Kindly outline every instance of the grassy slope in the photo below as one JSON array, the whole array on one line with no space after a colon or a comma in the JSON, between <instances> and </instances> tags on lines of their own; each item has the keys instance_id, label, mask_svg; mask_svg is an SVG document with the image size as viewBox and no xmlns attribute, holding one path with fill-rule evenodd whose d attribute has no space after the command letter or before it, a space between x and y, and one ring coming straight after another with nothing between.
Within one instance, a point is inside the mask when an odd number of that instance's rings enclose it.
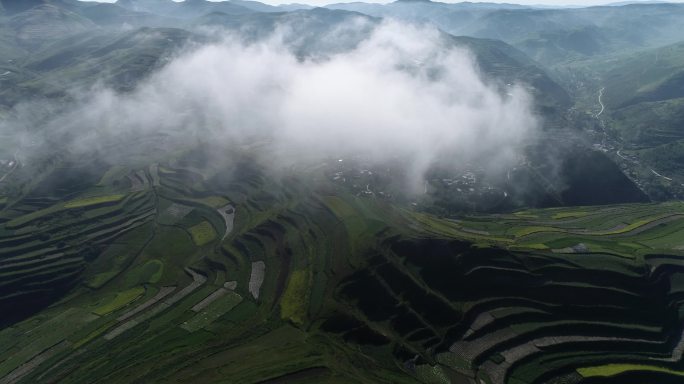
<instances>
[{"instance_id":1,"label":"grassy slope","mask_svg":"<svg viewBox=\"0 0 684 384\"><path fill-rule=\"evenodd\" d=\"M516 342L523 344L532 338L571 329L586 333L660 340L660 331L675 339L678 329L667 319L642 318L635 309L646 295L660 298L651 306L654 313L671 313L657 304L671 296L666 289L649 288L650 277L642 272L646 267L673 264L681 252L684 208L679 203L524 211L513 214L445 220L379 199L354 197L314 175L310 178L276 183L257 168L243 170L240 179L223 179L217 165L201 167L181 164L163 166L159 187L149 187L110 205L84 205L70 220L88 219L82 230L93 233L99 212L111 215L102 225L129 212L151 211L153 215L138 229L96 241L102 251L94 260L86 261L77 285L55 305L0 331L4 352L0 350L0 376L15 375L24 383L58 376L63 383L122 382L257 382L278 377L301 382L412 382L490 373L485 364L512 345L495 343L482 355L470 359L447 351L451 343L481 338L507 324L517 330ZM59 205L36 219L12 218L16 226L4 229L2 241L10 242L41 228L56 228L71 223L60 213L74 211ZM192 234L200 223L208 223L220 234L223 225L214 208L218 200L233 202L238 210L234 230L223 243L218 235L193 244ZM594 298L596 309L613 302L617 309L585 313L581 300L567 313L554 310L557 301L576 295ZM480 312L494 309L520 312L497 316L497 322L466 337L468 325ZM247 288L255 261L265 262L264 278L256 300ZM579 368L588 361L575 357L548 363L533 361L535 372L556 372L560 362ZM179 221L156 221L172 204L192 204L192 211ZM638 360L642 354L663 352L620 347L605 355L621 363L620 352ZM552 283L544 296L524 288L546 274ZM185 267L201 273L207 280L189 290L192 280ZM55 315L72 326L46 333ZM534 376L521 365L512 375L527 383ZM46 276L64 274L59 262L45 265ZM193 308L220 290L226 290L197 313ZM132 327L109 339L106 335L132 319ZM123 320L121 316L150 301L154 304ZM163 287L177 286L174 292L155 302ZM504 292L518 290L514 295L531 301L512 302ZM223 287L229 281L237 281L235 293ZM609 325L611 316L621 316L621 324ZM574 347L562 347L562 353L583 351ZM19 248L13 258L27 258ZM152 179L151 168L145 174Z\"/></svg>"}]
</instances>

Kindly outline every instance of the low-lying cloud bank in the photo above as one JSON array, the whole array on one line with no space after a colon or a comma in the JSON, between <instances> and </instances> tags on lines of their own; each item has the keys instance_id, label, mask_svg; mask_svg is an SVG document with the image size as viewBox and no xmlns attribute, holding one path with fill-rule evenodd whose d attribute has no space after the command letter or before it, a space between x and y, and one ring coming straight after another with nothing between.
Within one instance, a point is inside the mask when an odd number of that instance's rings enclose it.
<instances>
[{"instance_id":1,"label":"low-lying cloud bank","mask_svg":"<svg viewBox=\"0 0 684 384\"><path fill-rule=\"evenodd\" d=\"M437 30L385 21L353 49L322 58L302 59L294 55L277 32L268 39L246 44L230 34L220 43L206 45L181 55L145 81L133 93L121 94L105 89L88 92L77 105L51 119L44 128L52 132L70 132L70 151L101 150L110 138L131 133L163 133L227 144L246 143L255 140L267 140L275 161L360 154L378 161L400 158L413 165L410 174L419 179L433 161L446 158L459 162L477 162L486 168L495 169L513 162L522 144L533 138L538 124L531 105L532 100L522 87L512 86L503 93L483 79L468 50L447 46ZM6 121L0 124L18 129L20 121ZM20 120L32 121L26 114L17 113Z\"/></svg>"}]
</instances>

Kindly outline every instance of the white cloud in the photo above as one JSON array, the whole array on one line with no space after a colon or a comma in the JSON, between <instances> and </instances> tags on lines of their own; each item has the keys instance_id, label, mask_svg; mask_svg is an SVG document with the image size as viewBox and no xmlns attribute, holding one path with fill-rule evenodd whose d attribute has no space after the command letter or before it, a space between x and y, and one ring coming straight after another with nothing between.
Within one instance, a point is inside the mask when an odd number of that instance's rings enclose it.
<instances>
[{"instance_id":1,"label":"white cloud","mask_svg":"<svg viewBox=\"0 0 684 384\"><path fill-rule=\"evenodd\" d=\"M438 159L449 158L455 161L476 161L486 167L495 168L513 161L521 146L533 137L537 126L529 95L519 86L502 95L482 78L469 52L446 44L437 30L385 21L354 49L313 59L298 59L282 41L292 41L282 31L266 40L246 45L231 35L220 43L203 46L177 58L130 93L121 94L104 89L87 94L82 104L52 120L47 130L75 132L73 150L95 150L111 137L131 133L161 133L184 137L198 137L227 146L257 140L269 140L269 155L278 165L300 159L361 154L379 161L400 158L413 165L410 173L419 179L430 164Z\"/></svg>"}]
</instances>

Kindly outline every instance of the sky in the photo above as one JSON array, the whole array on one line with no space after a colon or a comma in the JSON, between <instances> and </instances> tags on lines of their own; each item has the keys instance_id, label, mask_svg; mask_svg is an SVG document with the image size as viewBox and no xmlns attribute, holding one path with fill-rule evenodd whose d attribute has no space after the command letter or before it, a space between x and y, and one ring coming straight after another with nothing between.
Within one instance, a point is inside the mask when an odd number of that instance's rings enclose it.
<instances>
[{"instance_id":1,"label":"sky","mask_svg":"<svg viewBox=\"0 0 684 384\"><path fill-rule=\"evenodd\" d=\"M619 2L624 2L624 0L501 0L481 1L469 0L472 2L508 3L531 5L558 6L582 6L601 5ZM274 5L282 4L297 3L307 4L321 6L334 3L353 2L380 3L378 4L393 2L384 0L256 0L264 3ZM81 0L84 1L115 2L117 0ZM451 3L461 2L462 1L443 0L439 0L440 2ZM637 0L636 2L664 2L666 1L649 0L641 1ZM682 0L668 2L682 2ZM208 0L211 1L223 1L221 0Z\"/></svg>"}]
</instances>

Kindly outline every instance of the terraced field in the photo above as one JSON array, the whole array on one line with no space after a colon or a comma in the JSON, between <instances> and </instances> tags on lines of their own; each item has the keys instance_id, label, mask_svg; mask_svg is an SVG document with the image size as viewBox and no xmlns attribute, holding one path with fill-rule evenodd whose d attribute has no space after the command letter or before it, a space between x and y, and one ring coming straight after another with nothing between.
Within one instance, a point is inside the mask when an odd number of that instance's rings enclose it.
<instances>
[{"instance_id":1,"label":"terraced field","mask_svg":"<svg viewBox=\"0 0 684 384\"><path fill-rule=\"evenodd\" d=\"M684 202L521 211L509 214L439 218L403 204L371 195L352 196L314 170L305 177L274 177L256 164L230 157L227 164L197 163L192 154L138 169L105 169L98 184L70 193L67 199L29 194L8 200L0 219L0 383L57 382L61 383L202 382L261 383L281 382L442 383L681 383L684 343ZM230 176L219 170L233 168Z\"/></svg>"}]
</instances>

